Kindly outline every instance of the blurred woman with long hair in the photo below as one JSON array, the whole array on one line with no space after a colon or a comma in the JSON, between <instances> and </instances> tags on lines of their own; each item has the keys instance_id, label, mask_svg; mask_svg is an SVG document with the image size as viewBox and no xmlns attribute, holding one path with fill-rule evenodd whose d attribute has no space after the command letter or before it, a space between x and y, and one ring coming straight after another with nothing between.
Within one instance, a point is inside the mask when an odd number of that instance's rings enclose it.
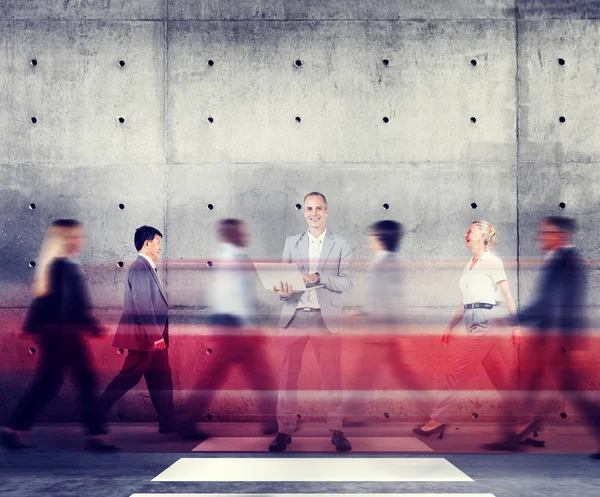
<instances>
[{"instance_id":1,"label":"blurred woman with long hair","mask_svg":"<svg viewBox=\"0 0 600 497\"><path fill-rule=\"evenodd\" d=\"M98 336L103 329L89 312L89 300L85 282L77 264L70 259L82 252L85 241L83 227L79 221L71 219L60 219L53 222L46 232L39 256L33 283L34 301L23 330L37 336L41 356L36 366L35 378L11 415L1 437L3 445L11 449L26 448L25 433L31 429L41 409L55 397L63 383L65 370L71 371L82 408L82 419L87 431L86 449L98 451L111 451L117 448L104 440L105 431L102 418L99 414L96 374L93 367L89 350L83 338L84 331Z\"/></svg>"}]
</instances>

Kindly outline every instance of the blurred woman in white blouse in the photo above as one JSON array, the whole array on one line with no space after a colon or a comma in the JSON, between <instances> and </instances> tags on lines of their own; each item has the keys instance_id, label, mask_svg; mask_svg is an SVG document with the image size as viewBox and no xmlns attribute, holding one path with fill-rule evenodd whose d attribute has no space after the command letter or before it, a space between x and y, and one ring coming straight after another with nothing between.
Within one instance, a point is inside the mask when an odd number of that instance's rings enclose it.
<instances>
[{"instance_id":1,"label":"blurred woman in white blouse","mask_svg":"<svg viewBox=\"0 0 600 497\"><path fill-rule=\"evenodd\" d=\"M489 378L502 397L507 411L510 411L510 400L506 395L511 388L513 375L509 371L501 354L491 337L490 328L490 315L496 303L496 290L500 289L509 313L514 316L517 310L515 302L507 279L502 261L490 251L496 235L496 231L491 224L485 221L477 221L472 224L464 236L466 246L472 253L472 257L465 267L459 283L463 297L442 337L442 342L448 344L455 326L464 318L468 337L450 372L446 377L446 387L441 393L428 422L412 431L421 436L430 436L436 434L442 439L446 425L443 420L447 414L455 391L460 390L470 378L469 372L481 362ZM535 428L531 422L517 429L517 435L522 436ZM522 336L520 328L513 328L513 343L519 344Z\"/></svg>"}]
</instances>

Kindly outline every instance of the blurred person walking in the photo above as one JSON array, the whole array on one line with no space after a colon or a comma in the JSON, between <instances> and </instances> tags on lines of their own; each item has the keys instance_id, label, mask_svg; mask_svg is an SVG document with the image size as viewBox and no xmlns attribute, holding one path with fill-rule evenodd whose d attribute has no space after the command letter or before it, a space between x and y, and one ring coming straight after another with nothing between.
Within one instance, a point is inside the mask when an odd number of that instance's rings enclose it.
<instances>
[{"instance_id":1,"label":"blurred person walking","mask_svg":"<svg viewBox=\"0 0 600 497\"><path fill-rule=\"evenodd\" d=\"M7 426L2 433L2 444L9 448L16 449L28 447L23 434L32 428L41 409L51 401L59 391L66 371L70 369L82 408L81 415L87 432L86 449L100 452L115 451L117 447L106 442L103 418L99 413L96 375L92 362L92 358L84 339L84 333L88 332L95 336L101 335L102 329L90 312L90 302L86 285L79 268L72 258L81 253L85 242L83 225L75 219L60 219L53 222L47 230L40 252L33 282L34 300L23 328L26 333L34 335L39 345L41 358L37 363L34 380L10 416Z\"/></svg>"},{"instance_id":2,"label":"blurred person walking","mask_svg":"<svg viewBox=\"0 0 600 497\"><path fill-rule=\"evenodd\" d=\"M576 220L566 217L546 217L540 221L536 238L540 249L546 254L541 268L535 296L531 304L518 312L514 321L533 328L533 333L526 337L522 354L522 369L526 377L526 386L521 418L530 416L539 417L535 410L535 403L538 393L547 379L552 378L557 382L561 391L570 395L573 404L590 427L600 449L600 402L589 399L580 370L587 347L585 310L587 287L587 271L578 250L573 244L573 236L576 230ZM517 430L505 443L509 443L520 436L533 423L519 419L522 423ZM600 450L592 458L600 459Z\"/></svg>"},{"instance_id":3,"label":"blurred person walking","mask_svg":"<svg viewBox=\"0 0 600 497\"><path fill-rule=\"evenodd\" d=\"M263 434L278 432L275 415L276 401L275 378L265 350L265 337L261 335L260 328L259 304L255 286L256 274L247 253L250 235L244 222L237 219L224 219L218 223L218 235L220 240L219 255L212 268L214 280L209 292L212 313L208 319L208 334L205 348L211 352L205 359L207 364L193 389L182 410L182 416L192 423L198 420L200 416L205 414L217 390L226 380L232 368L239 365L258 400L258 406L263 424ZM190 432L198 434L189 427L181 433L184 437Z\"/></svg>"},{"instance_id":4,"label":"blurred person walking","mask_svg":"<svg viewBox=\"0 0 600 497\"><path fill-rule=\"evenodd\" d=\"M401 345L398 329L405 320L402 314L404 309L403 294L403 276L398 253L403 234L402 224L392 220L381 220L369 226L368 247L374 257L369 267L364 305L360 309L349 316L350 320L364 329L357 344L361 352L360 361L353 364L344 397L344 426L360 426L366 424L365 414L367 407L367 398L379 373L387 366L391 367L394 380L411 390L418 396L423 393L423 386L406 362L406 347ZM425 409L423 403L419 400L419 412Z\"/></svg>"}]
</instances>

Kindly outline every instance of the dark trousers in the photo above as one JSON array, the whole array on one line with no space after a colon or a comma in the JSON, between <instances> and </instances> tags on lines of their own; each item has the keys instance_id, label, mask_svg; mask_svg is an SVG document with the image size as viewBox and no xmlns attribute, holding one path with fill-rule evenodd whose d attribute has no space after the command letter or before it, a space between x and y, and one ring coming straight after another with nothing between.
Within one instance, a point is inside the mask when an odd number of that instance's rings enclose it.
<instances>
[{"instance_id":1,"label":"dark trousers","mask_svg":"<svg viewBox=\"0 0 600 497\"><path fill-rule=\"evenodd\" d=\"M577 348L578 344L575 338L548 335L540 334L526 339L523 348L522 357L524 378L521 382L525 388L523 405L520 421L525 421L531 418L541 416L536 407L538 393L549 387L543 383L553 380L558 387L567 396L584 420L588 424L596 439L600 442L600 402L593 387L593 381L587 381L578 365L580 358L576 355L583 353Z\"/></svg>"},{"instance_id":2,"label":"dark trousers","mask_svg":"<svg viewBox=\"0 0 600 497\"><path fill-rule=\"evenodd\" d=\"M230 371L235 366L239 366L258 399L258 408L261 415L262 421L274 420L276 405L275 378L267 356L264 349L264 337L252 334L250 329L244 330L241 323L234 315L220 314L210 315L209 324L212 334L207 338L206 347L211 350L211 354L206 358L206 368L198 379L185 404L183 412L193 420L201 419L206 413L212 399L219 388L226 380Z\"/></svg>"},{"instance_id":3,"label":"dark trousers","mask_svg":"<svg viewBox=\"0 0 600 497\"><path fill-rule=\"evenodd\" d=\"M45 406L55 397L63 383L65 371L70 369L82 408L81 417L89 435L98 435L104 433L103 419L99 412L96 375L91 363L91 358L86 345L81 338L74 336L52 336L42 337L39 347L41 357L37 365L34 380L11 415L7 424L9 428L21 431L27 431L31 429L41 409Z\"/></svg>"},{"instance_id":4,"label":"dark trousers","mask_svg":"<svg viewBox=\"0 0 600 497\"><path fill-rule=\"evenodd\" d=\"M168 349L151 351L141 351L129 350L123 366L120 372L107 386L100 399L101 413L105 418L113 405L131 389L138 384L142 377L145 378L151 400L161 425L168 425L172 420L174 415L172 375L168 359Z\"/></svg>"}]
</instances>

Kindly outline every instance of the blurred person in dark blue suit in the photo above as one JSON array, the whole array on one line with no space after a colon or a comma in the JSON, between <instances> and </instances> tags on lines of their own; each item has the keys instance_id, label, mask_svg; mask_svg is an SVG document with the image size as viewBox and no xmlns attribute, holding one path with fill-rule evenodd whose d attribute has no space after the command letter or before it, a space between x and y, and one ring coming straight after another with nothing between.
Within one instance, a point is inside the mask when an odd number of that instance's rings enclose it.
<instances>
[{"instance_id":1,"label":"blurred person in dark blue suit","mask_svg":"<svg viewBox=\"0 0 600 497\"><path fill-rule=\"evenodd\" d=\"M85 241L83 226L75 219L60 219L53 222L47 231L40 252L34 278L33 289L35 298L23 328L25 332L36 337L40 350L40 359L36 365L36 373L33 382L11 415L2 436L2 444L9 448L16 449L28 447L23 434L31 429L39 413L57 394L64 380L65 371L70 369L82 408L82 419L87 431L86 449L97 451L113 451L117 448L105 441L103 417L99 412L99 405L96 374L92 362L92 356L83 337L85 332L100 336L102 328L91 314L86 284L78 266L72 258L82 252Z\"/></svg>"},{"instance_id":2,"label":"blurred person in dark blue suit","mask_svg":"<svg viewBox=\"0 0 600 497\"><path fill-rule=\"evenodd\" d=\"M578 250L573 246L573 235L576 230L575 219L564 217L546 217L540 222L536 239L540 248L546 255L541 269L534 300L531 304L518 312L517 321L534 329L534 334L526 339L522 362L525 368L530 368L526 389L526 395L521 412L523 416L532 416L538 391L542 388L542 382L549 377L555 377L562 392L568 392L575 407L589 424L596 439L600 442L600 403L591 401L584 390L581 375L577 368L581 353L587 348L585 306L587 287L587 271ZM513 439L521 440L526 433L537 428L537 420L520 425ZM593 456L600 459L600 452Z\"/></svg>"}]
</instances>

